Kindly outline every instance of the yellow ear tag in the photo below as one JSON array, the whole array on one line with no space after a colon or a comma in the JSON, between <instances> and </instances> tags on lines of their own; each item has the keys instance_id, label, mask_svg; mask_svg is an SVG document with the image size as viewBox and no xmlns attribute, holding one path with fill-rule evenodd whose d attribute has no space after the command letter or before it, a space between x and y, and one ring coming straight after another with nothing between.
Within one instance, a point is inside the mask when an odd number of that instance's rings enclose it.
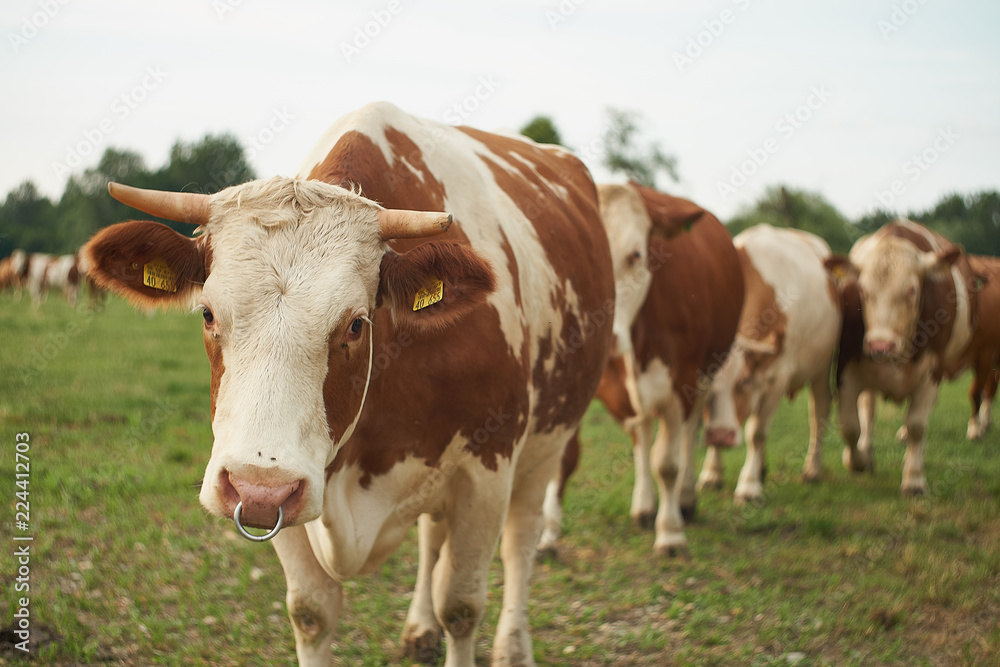
<instances>
[{"instance_id":1,"label":"yellow ear tag","mask_svg":"<svg viewBox=\"0 0 1000 667\"><path fill-rule=\"evenodd\" d=\"M175 293L177 290L176 278L174 273L164 260L158 259L144 265L143 270L143 283L147 286L159 290Z\"/></svg>"},{"instance_id":2,"label":"yellow ear tag","mask_svg":"<svg viewBox=\"0 0 1000 667\"><path fill-rule=\"evenodd\" d=\"M443 299L443 282L436 278L431 278L421 289L416 292L415 299L413 306L413 312L437 303Z\"/></svg>"}]
</instances>

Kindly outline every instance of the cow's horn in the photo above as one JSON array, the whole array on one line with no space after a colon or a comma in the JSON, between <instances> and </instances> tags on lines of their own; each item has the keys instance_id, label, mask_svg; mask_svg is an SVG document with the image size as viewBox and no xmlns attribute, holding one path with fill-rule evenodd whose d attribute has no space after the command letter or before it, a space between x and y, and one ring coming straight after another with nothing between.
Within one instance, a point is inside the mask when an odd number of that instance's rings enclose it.
<instances>
[{"instance_id":1,"label":"cow's horn","mask_svg":"<svg viewBox=\"0 0 1000 667\"><path fill-rule=\"evenodd\" d=\"M137 188L112 182L108 182L108 193L118 201L151 215L165 219L199 225L207 224L209 217L209 194L169 192Z\"/></svg>"},{"instance_id":2,"label":"cow's horn","mask_svg":"<svg viewBox=\"0 0 1000 667\"><path fill-rule=\"evenodd\" d=\"M453 219L451 215L446 213L390 209L381 209L378 215L381 236L382 240L409 238L420 238L440 234L448 230L452 223Z\"/></svg>"}]
</instances>

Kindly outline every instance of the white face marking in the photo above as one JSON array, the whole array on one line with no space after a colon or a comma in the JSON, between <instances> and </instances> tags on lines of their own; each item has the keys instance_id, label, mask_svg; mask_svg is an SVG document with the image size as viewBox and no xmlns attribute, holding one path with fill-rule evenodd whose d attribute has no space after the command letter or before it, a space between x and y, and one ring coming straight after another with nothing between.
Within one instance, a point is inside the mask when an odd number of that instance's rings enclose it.
<instances>
[{"instance_id":1,"label":"white face marking","mask_svg":"<svg viewBox=\"0 0 1000 667\"><path fill-rule=\"evenodd\" d=\"M309 483L303 515L318 516L323 493L323 471L337 451L328 431L323 390L330 360L330 336L340 336L353 319L369 315L374 306L380 261L384 246L378 235L377 210L371 203L338 188L318 183L292 185L290 181L274 179L224 191L213 200L213 218L206 228L212 251L212 266L200 302L211 309L218 328L224 371L218 391L213 426L215 440L201 499L210 510L218 506L214 485L223 470L244 475L258 468L268 469L268 484L288 483L305 478ZM368 345L361 340L354 351L367 361Z\"/></svg>"}]
</instances>

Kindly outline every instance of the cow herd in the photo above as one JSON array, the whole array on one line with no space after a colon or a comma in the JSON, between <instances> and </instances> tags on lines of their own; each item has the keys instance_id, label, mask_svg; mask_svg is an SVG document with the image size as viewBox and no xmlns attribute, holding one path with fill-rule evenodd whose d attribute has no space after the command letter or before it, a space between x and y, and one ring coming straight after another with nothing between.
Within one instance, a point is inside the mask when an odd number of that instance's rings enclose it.
<instances>
[{"instance_id":1,"label":"cow herd","mask_svg":"<svg viewBox=\"0 0 1000 667\"><path fill-rule=\"evenodd\" d=\"M45 253L30 253L17 248L8 256L0 260L0 291L8 291L19 298L25 290L29 294L33 307L38 308L50 291L59 291L71 306L76 306L83 285L88 284L91 300L100 299L103 293L88 279L85 267L81 266L79 253L60 255L52 255Z\"/></svg>"},{"instance_id":2,"label":"cow herd","mask_svg":"<svg viewBox=\"0 0 1000 667\"><path fill-rule=\"evenodd\" d=\"M201 233L186 237L156 222L132 221L105 227L80 252L95 283L143 307L201 308L204 340L211 367L210 399L214 442L199 500L211 514L232 519L244 535L272 541L286 575L288 608L300 664L329 665L344 579L375 570L418 523L419 559L416 587L402 633L403 653L417 660L435 659L446 645L446 666L474 665L476 631L485 610L489 564L499 544L504 570L503 602L492 651L493 665L533 665L527 591L536 551L557 548L562 500L579 454L581 417L596 396L634 441L635 470L631 517L655 530L654 551L669 556L685 549L684 522L695 510L696 489L722 485L721 451L746 442L748 452L735 492L736 502L761 500L767 431L782 397L809 388L810 438L802 477L816 481L822 477L821 445L836 394L848 468L867 471L872 465L871 432L876 396L911 403L899 437L907 443L902 492L923 492L925 427L941 381L973 367L971 439L986 432L1000 359L1000 263L972 256L916 223L899 220L858 241L849 256L834 255L822 239L804 232L759 225L733 237L712 214L691 203L633 183L595 186L584 164L564 148L417 119L388 104L376 102L337 120L308 157L296 177L245 183L211 196L147 191L111 183L110 195L148 214L190 224ZM709 453L696 485L692 453L702 430ZM3 270L23 270L12 257ZM259 538L244 527L269 531Z\"/></svg>"}]
</instances>

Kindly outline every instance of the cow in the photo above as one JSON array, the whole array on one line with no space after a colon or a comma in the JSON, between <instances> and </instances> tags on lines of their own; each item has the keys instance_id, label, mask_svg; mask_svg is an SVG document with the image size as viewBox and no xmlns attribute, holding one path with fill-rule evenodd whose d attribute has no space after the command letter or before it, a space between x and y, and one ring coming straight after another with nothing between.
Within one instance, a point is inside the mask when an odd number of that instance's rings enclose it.
<instances>
[{"instance_id":1,"label":"cow","mask_svg":"<svg viewBox=\"0 0 1000 667\"><path fill-rule=\"evenodd\" d=\"M49 265L54 259L52 255L44 253L29 253L26 259L25 280L25 284L33 305L37 308L41 303L46 294L47 289L46 276Z\"/></svg>"},{"instance_id":2,"label":"cow","mask_svg":"<svg viewBox=\"0 0 1000 667\"><path fill-rule=\"evenodd\" d=\"M926 491L924 464L927 422L937 398L939 384L949 364L953 364L971 340L977 316L977 294L969 287L975 283L975 276L963 250L940 235L912 221L900 220L886 225L856 241L848 257L834 256L826 261L829 268L840 275L843 319L837 366L840 426L846 445L843 456L844 466L853 471L873 470L871 439L876 393L896 402L910 401L901 436L906 444L901 489L903 495L920 495Z\"/></svg>"},{"instance_id":3,"label":"cow","mask_svg":"<svg viewBox=\"0 0 1000 667\"><path fill-rule=\"evenodd\" d=\"M602 216L608 232L615 271L617 309L614 321L616 347L596 393L613 417L624 426L632 439L636 473L630 515L639 526L655 526L654 553L673 557L688 550L683 518L693 516L695 505L692 453L705 397L712 378L725 361L736 334L744 292L739 260L728 231L712 214L693 203L635 183L601 185L598 189ZM578 438L569 443L559 477L550 482L545 501L546 527L539 549L552 551L560 534L561 502L567 478L573 471L578 455ZM653 443L654 418L661 423ZM652 484L651 473L657 481L659 504Z\"/></svg>"},{"instance_id":4,"label":"cow","mask_svg":"<svg viewBox=\"0 0 1000 667\"><path fill-rule=\"evenodd\" d=\"M720 450L740 445L740 428L745 423L746 459L735 490L735 503L762 500L766 439L772 417L785 394L790 397L807 385L810 390L810 440L802 475L806 481L818 481L822 474L821 444L832 401L831 372L841 329L840 299L835 281L823 263L832 255L827 242L809 232L761 224L741 232L733 240L744 274L744 303L734 348L714 379L705 410L705 441L709 447L697 488L720 488L723 474Z\"/></svg>"},{"instance_id":5,"label":"cow","mask_svg":"<svg viewBox=\"0 0 1000 667\"><path fill-rule=\"evenodd\" d=\"M27 254L22 250L16 249L8 256L0 260L0 290L15 290L19 293L24 283L27 266Z\"/></svg>"},{"instance_id":6,"label":"cow","mask_svg":"<svg viewBox=\"0 0 1000 667\"><path fill-rule=\"evenodd\" d=\"M64 297L71 306L75 306L78 297L80 286L80 275L76 253L59 256L51 259L46 268L43 283L46 290L58 289L62 292Z\"/></svg>"},{"instance_id":7,"label":"cow","mask_svg":"<svg viewBox=\"0 0 1000 667\"><path fill-rule=\"evenodd\" d=\"M420 560L415 591L402 635L405 654L417 659L435 658L444 632L448 666L474 665L476 631L485 610L489 566L499 540L504 568L503 604L492 652L493 665L533 664L527 609L528 582L542 523L541 508L546 486L592 398L611 347L614 285L608 242L598 212L596 189L587 168L567 150L411 117L389 103L373 103L341 118L324 135L294 179L276 178L231 187L213 195L148 192L111 184L113 196L154 216L197 223L204 233L192 239L148 220L122 223L101 230L84 249L97 283L143 306L199 304L204 313L204 340L211 367L211 414L215 440L199 498L209 513L268 530L286 575L288 608L300 664L327 665L340 606L342 580L377 569L418 522Z\"/></svg>"},{"instance_id":8,"label":"cow","mask_svg":"<svg viewBox=\"0 0 1000 667\"><path fill-rule=\"evenodd\" d=\"M975 287L978 303L978 319L969 344L960 356L947 365L946 378L953 379L970 367L974 370L968 394L973 409L967 428L967 440L977 440L984 436L989 428L992 403L996 393L1000 371L1000 258L987 256L969 255L968 259L975 276Z\"/></svg>"}]
</instances>

